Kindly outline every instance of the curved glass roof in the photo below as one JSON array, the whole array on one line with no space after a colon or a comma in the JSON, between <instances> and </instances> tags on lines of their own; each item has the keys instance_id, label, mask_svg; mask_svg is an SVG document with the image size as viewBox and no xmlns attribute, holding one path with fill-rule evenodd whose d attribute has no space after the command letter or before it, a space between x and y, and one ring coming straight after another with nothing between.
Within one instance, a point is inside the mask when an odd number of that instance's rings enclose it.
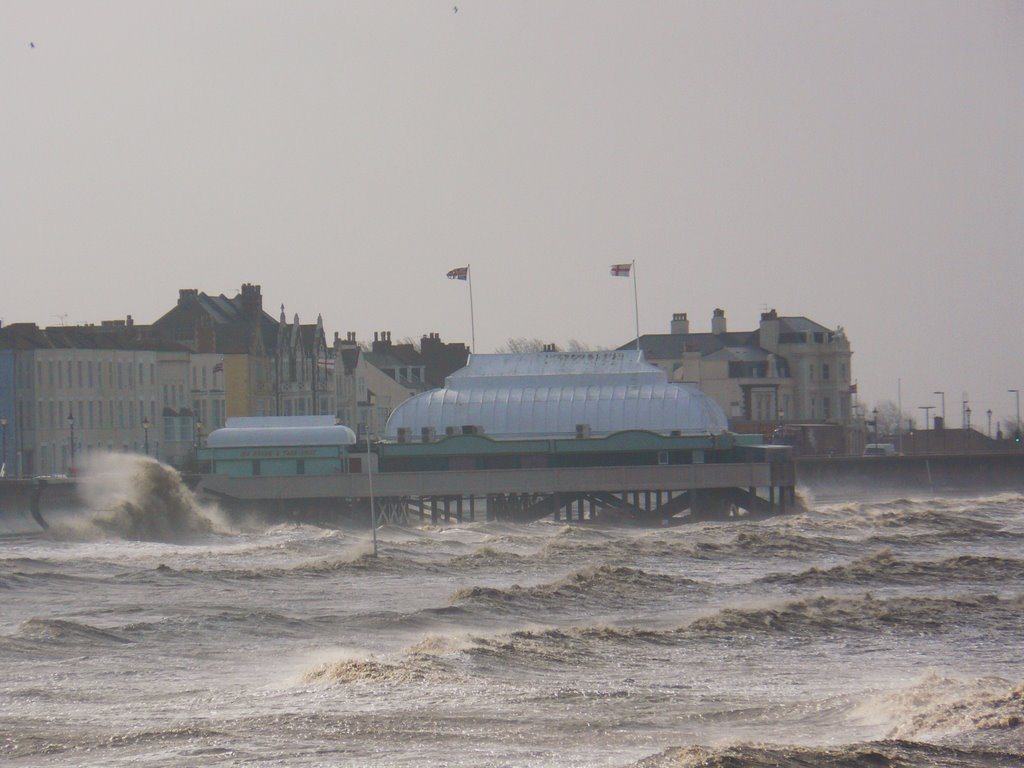
<instances>
[{"instance_id":1,"label":"curved glass roof","mask_svg":"<svg viewBox=\"0 0 1024 768\"><path fill-rule=\"evenodd\" d=\"M228 418L226 427L212 431L206 439L206 447L213 448L292 446L330 446L351 445L356 442L356 434L348 427L335 424L334 416L315 416L311 417L246 417Z\"/></svg>"},{"instance_id":2,"label":"curved glass roof","mask_svg":"<svg viewBox=\"0 0 1024 768\"><path fill-rule=\"evenodd\" d=\"M473 355L467 367L448 376L445 387L418 394L396 408L387 423L386 436L396 440L400 428L410 429L412 439L418 439L423 428L432 428L439 437L450 427L474 426L493 437L551 436L575 434L577 425L588 425L592 434L606 434L629 429L644 429L656 432L713 433L727 431L727 419L718 404L692 386L668 382L665 372L643 361L640 351L639 352L539 353L520 355Z\"/></svg>"}]
</instances>

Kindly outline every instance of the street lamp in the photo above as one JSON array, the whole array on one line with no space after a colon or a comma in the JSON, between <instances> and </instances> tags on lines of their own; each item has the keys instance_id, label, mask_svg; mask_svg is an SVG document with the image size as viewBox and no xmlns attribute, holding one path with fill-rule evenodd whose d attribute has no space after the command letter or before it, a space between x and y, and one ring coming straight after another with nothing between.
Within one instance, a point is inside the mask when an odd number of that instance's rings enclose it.
<instances>
[{"instance_id":1,"label":"street lamp","mask_svg":"<svg viewBox=\"0 0 1024 768\"><path fill-rule=\"evenodd\" d=\"M197 449L201 449L202 447L203 425L201 421L197 421L195 424L197 440L196 445Z\"/></svg>"},{"instance_id":2,"label":"street lamp","mask_svg":"<svg viewBox=\"0 0 1024 768\"><path fill-rule=\"evenodd\" d=\"M368 429L366 435L367 461L367 466L369 489L371 520L371 525L373 549L373 555L375 559L378 555L378 549L376 529L375 501L374 498L372 464L370 448L370 434Z\"/></svg>"},{"instance_id":3,"label":"street lamp","mask_svg":"<svg viewBox=\"0 0 1024 768\"><path fill-rule=\"evenodd\" d=\"M992 410L988 409L986 412L987 418L987 436L991 439L992 432L991 428L992 424Z\"/></svg>"},{"instance_id":4,"label":"street lamp","mask_svg":"<svg viewBox=\"0 0 1024 768\"><path fill-rule=\"evenodd\" d=\"M943 423L945 425L946 416L945 401L945 391L936 391L932 393L941 396L941 411Z\"/></svg>"},{"instance_id":5,"label":"street lamp","mask_svg":"<svg viewBox=\"0 0 1024 768\"><path fill-rule=\"evenodd\" d=\"M75 444L74 427L75 421L73 411L69 409L69 414L67 418L70 431L70 473L73 477L75 473Z\"/></svg>"},{"instance_id":6,"label":"street lamp","mask_svg":"<svg viewBox=\"0 0 1024 768\"><path fill-rule=\"evenodd\" d=\"M877 445L879 432L878 427L878 411L875 407L872 412L873 416L874 436L875 437L874 441Z\"/></svg>"},{"instance_id":7,"label":"street lamp","mask_svg":"<svg viewBox=\"0 0 1024 768\"><path fill-rule=\"evenodd\" d=\"M144 431L144 441L145 453L148 457L149 453L149 449L148 432L151 425L149 419L144 417L142 424Z\"/></svg>"},{"instance_id":8,"label":"street lamp","mask_svg":"<svg viewBox=\"0 0 1024 768\"><path fill-rule=\"evenodd\" d=\"M969 406L965 406L965 426L964 437L965 449L969 448L971 425L971 409Z\"/></svg>"}]
</instances>

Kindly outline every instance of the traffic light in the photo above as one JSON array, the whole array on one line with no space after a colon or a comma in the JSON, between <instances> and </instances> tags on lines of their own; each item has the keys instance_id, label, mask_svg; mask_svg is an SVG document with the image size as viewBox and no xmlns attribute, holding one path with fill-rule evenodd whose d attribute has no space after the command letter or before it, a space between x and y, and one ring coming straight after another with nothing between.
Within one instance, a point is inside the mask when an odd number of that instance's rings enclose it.
<instances>
[{"instance_id":1,"label":"traffic light","mask_svg":"<svg viewBox=\"0 0 1024 768\"><path fill-rule=\"evenodd\" d=\"M1020 446L1022 441L1022 435L1019 429L1014 434L1014 443L1018 446Z\"/></svg>"}]
</instances>

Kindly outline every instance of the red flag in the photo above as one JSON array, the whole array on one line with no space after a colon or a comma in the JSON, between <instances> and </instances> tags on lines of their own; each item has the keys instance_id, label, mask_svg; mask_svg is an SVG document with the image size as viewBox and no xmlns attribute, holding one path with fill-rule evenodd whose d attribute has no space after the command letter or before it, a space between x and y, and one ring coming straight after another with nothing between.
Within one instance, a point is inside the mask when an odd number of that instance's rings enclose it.
<instances>
[{"instance_id":1,"label":"red flag","mask_svg":"<svg viewBox=\"0 0 1024 768\"><path fill-rule=\"evenodd\" d=\"M856 394L858 390L857 383L854 383L849 386L849 393L852 394Z\"/></svg>"},{"instance_id":2,"label":"red flag","mask_svg":"<svg viewBox=\"0 0 1024 768\"><path fill-rule=\"evenodd\" d=\"M468 279L469 266L457 267L447 272L447 276L449 279L464 280Z\"/></svg>"},{"instance_id":3,"label":"red flag","mask_svg":"<svg viewBox=\"0 0 1024 768\"><path fill-rule=\"evenodd\" d=\"M629 277L632 265L630 262L625 264L617 264L611 265L611 276Z\"/></svg>"}]
</instances>

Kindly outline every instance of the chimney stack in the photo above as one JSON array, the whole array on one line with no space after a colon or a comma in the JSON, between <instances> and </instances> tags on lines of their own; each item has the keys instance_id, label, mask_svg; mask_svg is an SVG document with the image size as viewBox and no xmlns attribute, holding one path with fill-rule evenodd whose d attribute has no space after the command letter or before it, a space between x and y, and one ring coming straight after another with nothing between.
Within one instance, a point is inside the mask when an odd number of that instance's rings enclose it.
<instances>
[{"instance_id":1,"label":"chimney stack","mask_svg":"<svg viewBox=\"0 0 1024 768\"><path fill-rule=\"evenodd\" d=\"M713 334L718 335L726 333L727 329L725 314L724 310L720 308L716 308L713 312L711 329Z\"/></svg>"},{"instance_id":2,"label":"chimney stack","mask_svg":"<svg viewBox=\"0 0 1024 768\"><path fill-rule=\"evenodd\" d=\"M689 334L689 326L688 317L686 312L679 312L673 314L672 320L670 326L670 334Z\"/></svg>"},{"instance_id":3,"label":"chimney stack","mask_svg":"<svg viewBox=\"0 0 1024 768\"><path fill-rule=\"evenodd\" d=\"M779 343L779 323L777 311L773 309L768 312L761 313L759 332L759 345L764 349L773 352L777 351Z\"/></svg>"},{"instance_id":4,"label":"chimney stack","mask_svg":"<svg viewBox=\"0 0 1024 768\"><path fill-rule=\"evenodd\" d=\"M258 285L246 283L241 286L241 314L245 319L252 320L256 319L262 311L262 304L261 287Z\"/></svg>"}]
</instances>

